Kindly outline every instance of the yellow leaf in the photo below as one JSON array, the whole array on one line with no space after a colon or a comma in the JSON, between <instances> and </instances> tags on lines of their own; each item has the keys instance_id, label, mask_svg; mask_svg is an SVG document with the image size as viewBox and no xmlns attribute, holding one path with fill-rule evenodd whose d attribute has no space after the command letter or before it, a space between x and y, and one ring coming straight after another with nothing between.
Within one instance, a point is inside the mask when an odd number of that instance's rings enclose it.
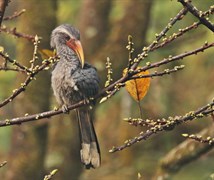
<instances>
[{"instance_id":1,"label":"yellow leaf","mask_svg":"<svg viewBox=\"0 0 214 180\"><path fill-rule=\"evenodd\" d=\"M149 88L150 84L151 78L138 78L140 79L136 79L130 80L125 83L125 87L128 92L135 100L139 102L140 101L143 99L147 92ZM135 75L135 76L148 75L149 73L148 69L147 71L141 72ZM123 76L124 75L127 73L127 69L126 68L123 72Z\"/></svg>"},{"instance_id":2,"label":"yellow leaf","mask_svg":"<svg viewBox=\"0 0 214 180\"><path fill-rule=\"evenodd\" d=\"M41 54L42 59L47 59L54 56L55 55L55 51L54 51L47 49L42 49L40 50L39 51L40 56Z\"/></svg>"}]
</instances>

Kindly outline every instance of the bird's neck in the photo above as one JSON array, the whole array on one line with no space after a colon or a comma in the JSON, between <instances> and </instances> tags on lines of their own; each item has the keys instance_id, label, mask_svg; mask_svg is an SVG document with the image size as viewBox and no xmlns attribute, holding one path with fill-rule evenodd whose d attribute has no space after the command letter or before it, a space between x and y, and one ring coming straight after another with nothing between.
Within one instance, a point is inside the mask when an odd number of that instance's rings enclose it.
<instances>
[{"instance_id":1,"label":"bird's neck","mask_svg":"<svg viewBox=\"0 0 214 180\"><path fill-rule=\"evenodd\" d=\"M79 60L75 52L70 48L65 45L60 45L62 46L58 46L56 47L57 53L60 57L60 62L66 64L70 65L75 69L81 67L80 61Z\"/></svg>"}]
</instances>

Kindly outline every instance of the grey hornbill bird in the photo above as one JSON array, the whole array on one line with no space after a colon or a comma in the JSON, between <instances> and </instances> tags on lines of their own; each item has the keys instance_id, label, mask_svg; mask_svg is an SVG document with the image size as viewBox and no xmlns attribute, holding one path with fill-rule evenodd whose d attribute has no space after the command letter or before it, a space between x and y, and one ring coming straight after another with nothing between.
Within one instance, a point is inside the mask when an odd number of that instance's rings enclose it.
<instances>
[{"instance_id":1,"label":"grey hornbill bird","mask_svg":"<svg viewBox=\"0 0 214 180\"><path fill-rule=\"evenodd\" d=\"M57 54L60 58L54 68L52 72L52 76L51 80L52 86L57 102L61 105L64 112L68 112L67 107L72 104L76 103L82 100L87 100L92 97L98 93L99 85L99 79L95 68L87 63L84 62L84 56L82 46L80 42L80 35L79 31L75 28L67 24L64 24L57 27L52 31L51 38L51 47L56 49ZM84 164L87 169L91 168L96 168L100 166L100 151L99 146L94 128L92 121L90 110L90 106L88 105L76 109L80 132L81 146L80 154L82 163Z\"/></svg>"}]
</instances>

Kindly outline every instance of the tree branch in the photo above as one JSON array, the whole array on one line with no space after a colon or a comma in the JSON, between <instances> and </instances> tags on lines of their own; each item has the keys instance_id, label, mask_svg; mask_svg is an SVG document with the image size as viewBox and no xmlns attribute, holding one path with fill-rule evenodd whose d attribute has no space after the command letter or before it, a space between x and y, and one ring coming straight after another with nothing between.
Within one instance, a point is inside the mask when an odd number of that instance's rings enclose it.
<instances>
[{"instance_id":1,"label":"tree branch","mask_svg":"<svg viewBox=\"0 0 214 180\"><path fill-rule=\"evenodd\" d=\"M188 11L192 13L193 15L199 19L201 23L211 30L213 33L214 31L214 25L205 18L203 17L202 13L200 13L198 9L190 3L191 1L178 0L184 7L188 9Z\"/></svg>"},{"instance_id":2,"label":"tree branch","mask_svg":"<svg viewBox=\"0 0 214 180\"><path fill-rule=\"evenodd\" d=\"M176 66L172 69L165 69L164 71L160 72L155 71L154 73L151 73L147 75L139 75L130 77L130 81L132 79L149 78L155 77L159 76L168 75L172 73L178 72L178 71L183 69L184 67L184 65L180 65L182 66Z\"/></svg>"},{"instance_id":3,"label":"tree branch","mask_svg":"<svg viewBox=\"0 0 214 180\"><path fill-rule=\"evenodd\" d=\"M31 42L35 42L34 41L35 36L23 33L17 32L17 29L15 28L10 29L5 26L1 26L3 27L0 27L0 31L5 32L5 33L13 35L18 38L23 38Z\"/></svg>"},{"instance_id":4,"label":"tree branch","mask_svg":"<svg viewBox=\"0 0 214 180\"><path fill-rule=\"evenodd\" d=\"M199 21L197 22L195 22L191 25L185 28L181 29L179 29L179 32L175 33L167 38L164 38L162 43L161 41L161 43L154 46L151 50L152 51L156 50L157 49L165 46L173 41L179 37L181 37L187 32L193 29L196 29L200 24L201 26L201 22ZM210 9L202 13L203 18L205 16L210 16L208 15L213 14L214 10L214 7L212 6L211 5Z\"/></svg>"},{"instance_id":5,"label":"tree branch","mask_svg":"<svg viewBox=\"0 0 214 180\"><path fill-rule=\"evenodd\" d=\"M147 63L147 66L145 66L134 71L133 74L136 74L140 72L141 71L146 71L146 70L161 66L162 65L164 65L170 63L174 61L181 60L186 57L191 55L195 55L200 52L202 52L207 49L213 47L214 47L214 42L213 42L209 44L206 41L205 44L202 46L194 50L186 52L176 56L169 56L168 58L164 58L164 59L158 62L150 64L151 63Z\"/></svg>"},{"instance_id":6,"label":"tree branch","mask_svg":"<svg viewBox=\"0 0 214 180\"><path fill-rule=\"evenodd\" d=\"M11 20L16 18L22 15L22 14L26 12L25 8L24 10L23 8L22 10L18 12L14 12L14 14L10 16L5 17L4 16L3 21Z\"/></svg>"},{"instance_id":7,"label":"tree branch","mask_svg":"<svg viewBox=\"0 0 214 180\"><path fill-rule=\"evenodd\" d=\"M143 60L146 56L147 58L148 54L157 43L165 36L166 36L166 34L169 30L177 21L182 19L187 12L188 12L186 8L183 8L183 9L179 11L179 12L175 17L171 19L167 26L158 34L156 36L156 40L151 43L148 47L143 48L143 52L141 53L137 59L139 59L135 62L134 62L131 68L131 69L135 70L142 59Z\"/></svg>"},{"instance_id":8,"label":"tree branch","mask_svg":"<svg viewBox=\"0 0 214 180\"><path fill-rule=\"evenodd\" d=\"M56 111L55 110L51 111L49 111L25 117L14 118L12 119L8 119L0 121L0 127L3 126L7 126L16 124L20 124L24 122L33 121L40 119L47 118L63 113L61 109ZM118 80L102 90L101 92L91 99L92 100L97 99L99 98L107 95L107 96L106 100L117 92L119 91L120 87L124 86L124 83L129 80L132 76L138 73L139 73L139 69L138 69L127 75L122 77ZM141 71L145 71L148 69L154 68L171 62L174 61L183 59L185 57L195 54L199 52L202 52L207 49L214 46L214 43L209 44L205 43L205 45L199 48L192 51L188 52L172 57L169 58L156 63L153 63L141 68L140 67ZM10 102L11 102L11 98L13 99L25 89L24 87L20 87L20 89L16 90L14 94L10 97L5 100L4 102L0 103L0 107L1 107ZM26 83L29 84L34 76L40 71L44 69L51 62L47 62L48 64L44 64L35 72L31 74L32 78L28 77L28 79L24 82L28 82ZM84 105L88 104L90 103L83 100L68 107L69 110L72 110ZM108 93L110 92L111 94Z\"/></svg>"},{"instance_id":9,"label":"tree branch","mask_svg":"<svg viewBox=\"0 0 214 180\"><path fill-rule=\"evenodd\" d=\"M0 71L10 71L23 72L21 73L27 72L23 70L17 67L18 68L4 67L0 66Z\"/></svg>"},{"instance_id":10,"label":"tree branch","mask_svg":"<svg viewBox=\"0 0 214 180\"><path fill-rule=\"evenodd\" d=\"M17 61L10 58L8 54L1 52L0 51L0 56L1 56L5 59L6 63L7 61L11 63L13 65L14 65L19 68L22 69L22 70L27 72L28 73L32 73L32 71L27 68L27 67L22 65L18 62Z\"/></svg>"},{"instance_id":11,"label":"tree branch","mask_svg":"<svg viewBox=\"0 0 214 180\"><path fill-rule=\"evenodd\" d=\"M126 141L125 144L118 147L113 147L109 152L113 153L119 151L120 151L140 141L145 140L146 140L153 135L154 135L160 132L165 131L171 130L175 128L175 126L179 125L185 122L190 121L194 119L201 118L205 116L210 115L214 112L214 102L211 103L202 107L195 111L191 111L186 114L183 116L178 116L174 118L169 118L163 125L159 124L149 129L144 133L140 133L140 135L139 136L132 139Z\"/></svg>"}]
</instances>

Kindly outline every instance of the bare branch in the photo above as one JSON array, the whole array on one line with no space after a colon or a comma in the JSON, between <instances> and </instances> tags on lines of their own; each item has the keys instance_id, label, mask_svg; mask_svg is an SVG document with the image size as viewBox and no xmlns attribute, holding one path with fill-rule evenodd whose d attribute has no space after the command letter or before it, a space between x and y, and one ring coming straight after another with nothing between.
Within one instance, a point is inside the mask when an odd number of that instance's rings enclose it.
<instances>
[{"instance_id":1,"label":"bare branch","mask_svg":"<svg viewBox=\"0 0 214 180\"><path fill-rule=\"evenodd\" d=\"M169 30L177 21L182 19L187 12L188 12L186 8L184 8L173 18L172 18L168 24L160 33L156 35L156 40L151 43L148 47L144 47L143 50L144 51L140 54L138 56L137 61L136 59L131 68L131 69L135 70L137 67L140 61L144 59L144 58L148 56L148 54L155 45L165 36L166 36L166 34Z\"/></svg>"},{"instance_id":2,"label":"bare branch","mask_svg":"<svg viewBox=\"0 0 214 180\"><path fill-rule=\"evenodd\" d=\"M179 29L179 32L175 33L167 38L164 38L162 43L156 45L150 50L153 51L159 48L163 47L168 44L170 43L179 37L182 37L183 35L191 30L196 29L200 24L201 26L201 22L199 21L197 22L195 22L191 25L185 28L181 29ZM210 7L210 9L202 13L203 18L205 16L210 16L208 15L213 14L214 10L214 7Z\"/></svg>"},{"instance_id":3,"label":"bare branch","mask_svg":"<svg viewBox=\"0 0 214 180\"><path fill-rule=\"evenodd\" d=\"M211 30L213 33L214 31L214 25L207 19L203 17L203 13L199 13L201 12L194 6L189 2L191 1L178 0L184 7L188 9L188 11L192 13L193 15L199 19L201 23Z\"/></svg>"},{"instance_id":4,"label":"bare branch","mask_svg":"<svg viewBox=\"0 0 214 180\"><path fill-rule=\"evenodd\" d=\"M61 108L60 110L56 109L57 110L53 110L45 112L32 115L29 115L28 117L27 113L25 117L21 117L9 119L3 120L0 121L0 127L5 126L15 125L19 125L25 122L34 121L41 119L48 118L49 118L56 115L64 113L63 112L63 111ZM84 105L84 101L82 101L73 105L69 106L69 109L74 109Z\"/></svg>"},{"instance_id":5,"label":"bare branch","mask_svg":"<svg viewBox=\"0 0 214 180\"><path fill-rule=\"evenodd\" d=\"M14 12L14 14L10 16L5 17L4 16L3 21L11 20L16 18L22 15L22 14L26 12L25 8L24 10L23 8L22 10L18 12Z\"/></svg>"},{"instance_id":6,"label":"bare branch","mask_svg":"<svg viewBox=\"0 0 214 180\"><path fill-rule=\"evenodd\" d=\"M192 135L187 134L183 134L181 135L187 138L192 139L199 142L204 143L211 145L214 144L214 138L212 138L209 136L205 138L204 138L200 135L190 134Z\"/></svg>"},{"instance_id":7,"label":"bare branch","mask_svg":"<svg viewBox=\"0 0 214 180\"><path fill-rule=\"evenodd\" d=\"M0 56L1 56L5 59L6 63L7 61L11 63L11 64L16 66L21 69L29 73L32 73L32 71L27 68L27 67L20 64L20 63L15 60L11 59L8 54L1 52L0 51Z\"/></svg>"},{"instance_id":8,"label":"bare branch","mask_svg":"<svg viewBox=\"0 0 214 180\"><path fill-rule=\"evenodd\" d=\"M9 27L8 29L5 25L1 27L0 30L0 31L13 35L18 38L23 38L29 41L34 42L35 36L23 33L17 32L16 28L9 29Z\"/></svg>"},{"instance_id":9,"label":"bare branch","mask_svg":"<svg viewBox=\"0 0 214 180\"><path fill-rule=\"evenodd\" d=\"M130 77L130 81L132 79L149 78L154 77L159 77L164 75L168 75L172 73L178 72L180 70L184 69L184 65L180 65L182 66L176 66L172 69L165 69L164 71L160 72L155 71L154 73L151 73L147 75L139 75Z\"/></svg>"},{"instance_id":10,"label":"bare branch","mask_svg":"<svg viewBox=\"0 0 214 180\"><path fill-rule=\"evenodd\" d=\"M186 52L176 56L169 56L169 57L164 59L161 61L154 63L151 64L149 63L146 64L148 65L139 69L138 69L137 73L136 71L132 74L137 74L139 70L140 71L146 71L146 70L161 66L162 65L170 63L174 61L181 60L186 57L191 55L195 55L200 52L202 52L207 49L213 47L214 47L214 42L209 44L206 41L205 44L202 46L194 50Z\"/></svg>"},{"instance_id":11,"label":"bare branch","mask_svg":"<svg viewBox=\"0 0 214 180\"><path fill-rule=\"evenodd\" d=\"M214 102L202 107L195 111L191 111L186 114L183 116L178 116L175 118L169 118L169 120L165 121L168 123L162 124L164 125L159 124L151 128L144 133L141 133L139 136L132 139L126 141L124 145L118 147L114 147L108 151L112 153L115 152L120 151L140 141L145 140L146 140L153 135L154 135L160 132L165 131L171 130L175 128L175 126L179 125L187 121L190 121L194 119L201 118L205 116L210 115L214 112Z\"/></svg>"},{"instance_id":12,"label":"bare branch","mask_svg":"<svg viewBox=\"0 0 214 180\"><path fill-rule=\"evenodd\" d=\"M191 25L185 28L181 29L180 28L178 33L175 33L171 36L167 38L164 38L162 43L158 44L151 49L151 51L153 51L157 49L165 46L173 41L179 37L183 36L185 33L193 29L195 29L202 23L200 22L196 22Z\"/></svg>"},{"instance_id":13,"label":"bare branch","mask_svg":"<svg viewBox=\"0 0 214 180\"><path fill-rule=\"evenodd\" d=\"M26 71L23 70L17 67L18 68L5 67L1 67L0 65L0 71L13 71L25 73Z\"/></svg>"}]
</instances>

